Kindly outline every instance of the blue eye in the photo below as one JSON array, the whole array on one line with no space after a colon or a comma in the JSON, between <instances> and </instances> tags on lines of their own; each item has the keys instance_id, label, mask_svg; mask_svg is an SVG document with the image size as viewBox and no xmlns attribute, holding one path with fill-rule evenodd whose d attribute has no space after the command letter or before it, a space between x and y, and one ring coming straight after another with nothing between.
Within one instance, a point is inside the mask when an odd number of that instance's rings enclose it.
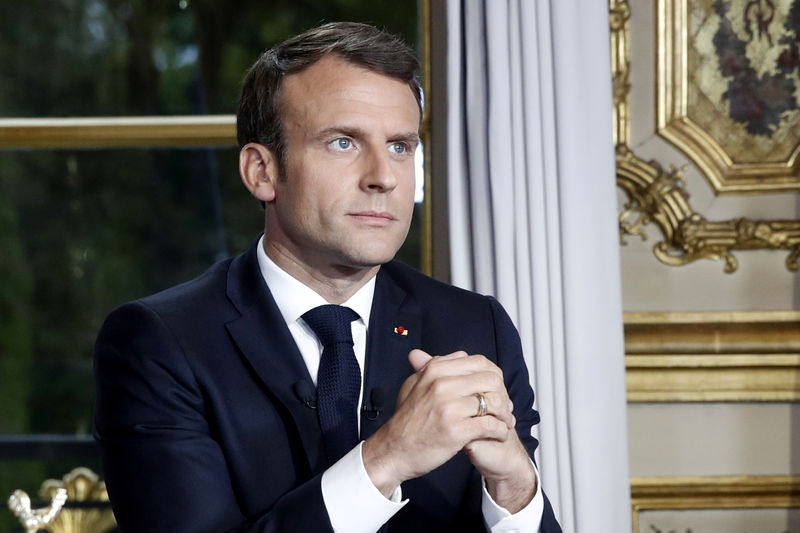
<instances>
[{"instance_id":1,"label":"blue eye","mask_svg":"<svg viewBox=\"0 0 800 533\"><path fill-rule=\"evenodd\" d=\"M351 149L353 145L352 140L343 136L342 138L338 138L330 142L329 145L333 149L341 151L346 151Z\"/></svg>"},{"instance_id":2,"label":"blue eye","mask_svg":"<svg viewBox=\"0 0 800 533\"><path fill-rule=\"evenodd\" d=\"M392 153L399 154L403 154L407 152L408 148L406 144L402 142L397 142L389 145L389 149Z\"/></svg>"}]
</instances>

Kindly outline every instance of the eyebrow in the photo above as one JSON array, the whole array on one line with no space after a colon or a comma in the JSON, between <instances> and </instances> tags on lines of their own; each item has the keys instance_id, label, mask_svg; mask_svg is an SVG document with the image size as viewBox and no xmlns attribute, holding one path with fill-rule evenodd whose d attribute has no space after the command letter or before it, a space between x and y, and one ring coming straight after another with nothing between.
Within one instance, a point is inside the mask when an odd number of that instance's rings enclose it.
<instances>
[{"instance_id":1,"label":"eyebrow","mask_svg":"<svg viewBox=\"0 0 800 533\"><path fill-rule=\"evenodd\" d=\"M395 136L388 141L391 142L403 142L407 143L416 147L421 142L420 137L417 133L406 133Z\"/></svg>"}]
</instances>

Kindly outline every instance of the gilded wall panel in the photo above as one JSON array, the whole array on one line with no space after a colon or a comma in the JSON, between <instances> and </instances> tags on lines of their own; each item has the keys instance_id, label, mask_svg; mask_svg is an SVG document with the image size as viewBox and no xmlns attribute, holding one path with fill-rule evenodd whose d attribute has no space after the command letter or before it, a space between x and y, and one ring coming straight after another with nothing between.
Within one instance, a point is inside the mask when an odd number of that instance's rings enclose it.
<instances>
[{"instance_id":1,"label":"gilded wall panel","mask_svg":"<svg viewBox=\"0 0 800 533\"><path fill-rule=\"evenodd\" d=\"M654 256L665 265L683 266L701 259L723 260L725 273L733 273L739 268L738 252L756 250L785 250L784 267L796 272L800 255L800 222L792 212L788 218L737 216L721 220L697 209L686 181L700 175L713 193L791 193L800 190L797 155L800 151L800 129L794 87L795 70L767 67L774 64L779 51L765 44L772 38L776 47L791 48L789 30L791 6L774 12L769 37L752 36L758 41L751 50L740 41L747 36L745 21L754 16L745 7L759 2L711 0L656 0L653 27L636 29L655 38L655 55L649 61L655 87L647 85L648 73L636 73L630 65L647 63L648 59L632 58L631 31L632 9L643 9L644 3L632 5L626 0L610 0L610 10L615 130L619 186L626 198L619 217L621 241L625 244L627 235L646 238L645 227L655 226L660 238L653 247ZM633 127L646 132L650 127L667 143L657 151L668 156L655 158L647 156L654 143L631 143ZM644 101L651 92L655 101L654 124L641 123L649 115L631 111L630 100ZM786 109L778 108L776 87L784 88ZM735 24L724 17L735 17Z\"/></svg>"},{"instance_id":2,"label":"gilded wall panel","mask_svg":"<svg viewBox=\"0 0 800 533\"><path fill-rule=\"evenodd\" d=\"M764 401L800 401L800 311L777 311L771 312L663 313L625 313L626 376L629 402Z\"/></svg>"}]
</instances>

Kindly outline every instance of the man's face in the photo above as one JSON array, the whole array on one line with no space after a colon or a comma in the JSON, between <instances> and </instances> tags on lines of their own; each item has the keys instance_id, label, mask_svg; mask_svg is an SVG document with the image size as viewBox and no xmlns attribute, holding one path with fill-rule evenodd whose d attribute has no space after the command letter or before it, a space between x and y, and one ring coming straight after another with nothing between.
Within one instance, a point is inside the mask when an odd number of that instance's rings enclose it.
<instances>
[{"instance_id":1,"label":"man's face","mask_svg":"<svg viewBox=\"0 0 800 533\"><path fill-rule=\"evenodd\" d=\"M303 71L287 76L283 84L281 96L283 125L287 149L286 175L274 181L274 200L267 204L266 247L298 264L302 268L327 275L374 267L392 259L406 237L412 217L414 197L414 154L418 141L419 109L411 89L404 82L357 67L336 56L327 56Z\"/></svg>"}]
</instances>

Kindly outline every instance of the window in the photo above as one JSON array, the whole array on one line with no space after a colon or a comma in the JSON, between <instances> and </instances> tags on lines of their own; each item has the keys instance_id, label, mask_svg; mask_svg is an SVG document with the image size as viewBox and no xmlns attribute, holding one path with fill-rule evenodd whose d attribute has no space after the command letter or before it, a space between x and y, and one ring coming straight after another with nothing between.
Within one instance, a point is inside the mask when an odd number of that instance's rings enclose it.
<instances>
[{"instance_id":1,"label":"window","mask_svg":"<svg viewBox=\"0 0 800 533\"><path fill-rule=\"evenodd\" d=\"M242 251L253 242L263 225L263 211L239 182L234 117L239 85L246 70L263 49L324 20L368 21L417 43L419 11L416 0L387 3L348 0L202 1L75 0L70 2L33 1L14 4L15 16L0 18L0 148L0 357L0 495L4 498L20 487L33 495L46 477L59 478L78 464L101 473L91 433L93 403L92 356L94 338L106 314L117 305L199 275L215 261ZM407 262L421 266L421 208L418 204L412 232L400 256ZM20 527L8 510L0 512L0 531Z\"/></svg>"}]
</instances>

